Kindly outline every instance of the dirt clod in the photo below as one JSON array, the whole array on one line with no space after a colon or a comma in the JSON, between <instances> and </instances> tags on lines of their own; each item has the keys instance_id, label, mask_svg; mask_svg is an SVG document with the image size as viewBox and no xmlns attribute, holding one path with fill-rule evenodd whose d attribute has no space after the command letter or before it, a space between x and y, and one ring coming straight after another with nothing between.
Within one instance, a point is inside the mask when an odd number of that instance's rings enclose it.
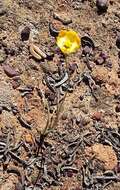
<instances>
[{"instance_id":1,"label":"dirt clod","mask_svg":"<svg viewBox=\"0 0 120 190\"><path fill-rule=\"evenodd\" d=\"M117 165L117 157L113 149L112 148L112 147L106 145L98 144L94 144L93 146L87 149L87 153L89 154L90 153L95 154L96 158L102 162L104 163L104 167L106 170L110 170L114 169Z\"/></svg>"},{"instance_id":2,"label":"dirt clod","mask_svg":"<svg viewBox=\"0 0 120 190\"><path fill-rule=\"evenodd\" d=\"M22 41L27 41L29 38L30 33L30 29L27 25L21 32L21 37Z\"/></svg>"}]
</instances>

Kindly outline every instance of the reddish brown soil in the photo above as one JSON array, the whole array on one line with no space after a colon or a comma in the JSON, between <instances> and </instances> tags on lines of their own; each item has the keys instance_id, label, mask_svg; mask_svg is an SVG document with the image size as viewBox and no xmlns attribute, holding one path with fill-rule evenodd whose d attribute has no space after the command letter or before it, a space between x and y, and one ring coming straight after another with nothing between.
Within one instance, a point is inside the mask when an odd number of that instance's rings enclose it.
<instances>
[{"instance_id":1,"label":"reddish brown soil","mask_svg":"<svg viewBox=\"0 0 120 190\"><path fill-rule=\"evenodd\" d=\"M29 27L34 38L34 42L44 51L49 49L51 46L54 50L54 57L52 61L49 61L49 67L51 70L55 70L60 59L60 57L55 44L55 38L51 37L49 30L49 22L54 22L54 26L58 29L67 28L71 28L76 31L77 31L80 37L88 35L92 38L95 44L94 56L90 63L92 67L91 75L97 86L95 93L98 101L96 102L94 97L91 94L87 95L90 91L88 86L83 82L74 89L72 93L67 93L64 103L61 110L58 123L54 126L53 133L49 135L46 141L55 146L57 154L56 157L58 160L61 153L66 146L64 143L56 140L56 131L62 134L65 134L67 138L75 138L85 136L86 139L90 142L85 144L85 148L82 153L79 149L72 166L81 169L85 163L85 157L101 164L101 171L110 170L114 170L120 160L118 153L110 144L105 145L102 141L97 143L101 143L100 148L94 149L97 131L93 125L95 122L101 125L104 129L113 128L113 130L119 130L120 126L120 111L116 113L116 106L120 106L120 59L118 55L120 51L116 46L116 40L117 36L120 31L120 0L110 0L107 12L100 15L97 12L96 4L94 0L85 0L84 2L77 0L13 0L3 0L1 3L2 9L5 9L6 13L4 14L0 14L0 61L3 57L3 61L0 64L0 106L2 105L8 108L12 105L16 105L25 119L33 126L31 130L25 128L21 126L16 117L11 111L4 110L0 115L0 135L2 135L2 131L9 128L14 131L14 139L16 144L21 141L25 141L32 146L35 142L35 138L45 128L47 120L47 111L45 110L43 102L37 93L36 88L40 88L43 92L48 89L43 83L43 79L44 73L40 66L41 63L33 59L29 51L29 41L21 41L21 32L25 25ZM73 174L72 177L64 176L60 177L61 186L57 186L43 187L47 190L84 190L82 182L82 173L78 174ZM0 165L0 190L11 190L15 189L15 185L19 180L16 174L8 174L6 169L5 171L1 162ZM84 62L84 59L81 55L83 50L82 46L77 53L69 56L67 60L69 64L77 63L78 67L77 72L81 74L86 70L89 71L89 70ZM3 69L4 64L9 64L17 71L20 73L20 86L18 87L14 79L6 75ZM31 85L34 87L33 94L28 97L29 112L25 112L25 99L21 95L18 88ZM95 61L101 52L107 53L108 57L107 62L101 65L97 65ZM72 23L68 25L63 25L60 21L56 21L53 17L53 12L61 15L60 17L67 20L72 19ZM120 189L120 185L119 182L115 183L114 182L107 187L106 190L116 190ZM81 118L82 124L78 125L74 122L74 118ZM6 50L14 50L15 54L6 53ZM24 170L20 164L16 165L20 170ZM9 166L15 166L14 161L11 161ZM26 153L23 153L22 158L27 159ZM107 66L108 61L112 63L112 67ZM34 171L33 178L37 176L37 171ZM106 154L100 156L99 153L102 154L106 149ZM72 76L73 78L77 75L75 71ZM80 100L80 96L84 96L83 100ZM89 141L91 137L92 141Z\"/></svg>"}]
</instances>

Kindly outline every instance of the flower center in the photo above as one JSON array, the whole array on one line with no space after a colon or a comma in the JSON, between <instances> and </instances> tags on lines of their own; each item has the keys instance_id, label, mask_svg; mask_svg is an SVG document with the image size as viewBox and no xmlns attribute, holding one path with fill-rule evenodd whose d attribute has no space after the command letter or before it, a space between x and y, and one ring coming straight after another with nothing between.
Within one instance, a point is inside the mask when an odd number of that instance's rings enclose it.
<instances>
[{"instance_id":1,"label":"flower center","mask_svg":"<svg viewBox=\"0 0 120 190\"><path fill-rule=\"evenodd\" d=\"M71 47L71 42L68 40L66 40L64 44L64 47L67 49Z\"/></svg>"}]
</instances>

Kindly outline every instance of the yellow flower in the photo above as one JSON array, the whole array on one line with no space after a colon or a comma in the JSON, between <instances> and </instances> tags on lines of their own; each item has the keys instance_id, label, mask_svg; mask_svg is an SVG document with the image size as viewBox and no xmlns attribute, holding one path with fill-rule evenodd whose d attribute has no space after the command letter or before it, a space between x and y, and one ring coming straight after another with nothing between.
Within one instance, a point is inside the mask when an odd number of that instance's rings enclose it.
<instances>
[{"instance_id":1,"label":"yellow flower","mask_svg":"<svg viewBox=\"0 0 120 190\"><path fill-rule=\"evenodd\" d=\"M81 45L80 39L78 35L75 31L71 30L61 30L59 33L59 34L57 38L57 44L58 46L64 54L69 54L75 52L80 48L80 43Z\"/></svg>"}]
</instances>

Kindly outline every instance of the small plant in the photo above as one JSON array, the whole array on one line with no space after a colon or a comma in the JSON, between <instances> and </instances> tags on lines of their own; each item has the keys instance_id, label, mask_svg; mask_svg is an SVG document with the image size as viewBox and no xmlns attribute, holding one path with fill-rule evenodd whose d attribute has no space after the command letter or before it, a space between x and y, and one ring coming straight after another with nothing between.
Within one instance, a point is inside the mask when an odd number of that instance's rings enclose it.
<instances>
[{"instance_id":1,"label":"small plant","mask_svg":"<svg viewBox=\"0 0 120 190\"><path fill-rule=\"evenodd\" d=\"M78 35L75 31L71 30L61 30L58 35L56 39L57 46L58 46L64 55L65 56L66 66L66 70L67 68L67 56L72 53L74 53L80 48L81 42L81 41ZM45 139L50 131L51 130L56 126L59 120L59 115L61 111L62 106L65 100L67 94L67 90L62 101L59 104L59 91L57 94L58 103L57 104L57 110L56 114L51 117L50 116L50 110L48 101L44 101L46 102L46 106L48 114L48 117L46 125L42 132L40 134L39 144L37 154L38 155L40 150L42 154L42 146L44 142ZM34 184L34 188L39 178L40 174L40 171L39 173L36 180ZM67 79L70 80L70 78Z\"/></svg>"},{"instance_id":2,"label":"small plant","mask_svg":"<svg viewBox=\"0 0 120 190\"><path fill-rule=\"evenodd\" d=\"M79 49L81 45L81 41L78 34L75 31L71 30L61 30L58 35L56 39L56 41L57 45L65 56L66 66L67 68L67 56L72 53L74 53ZM59 92L58 95L57 112L55 116L51 118L50 117L49 104L48 102L46 103L48 112L48 118L47 123L42 133L41 134L41 138L40 138L43 142L44 140L44 139L49 130L54 128L54 125L55 127L57 123L59 118L59 114L61 110L61 108L66 97L67 93L68 92L66 92L64 97L61 103L59 105Z\"/></svg>"}]
</instances>

